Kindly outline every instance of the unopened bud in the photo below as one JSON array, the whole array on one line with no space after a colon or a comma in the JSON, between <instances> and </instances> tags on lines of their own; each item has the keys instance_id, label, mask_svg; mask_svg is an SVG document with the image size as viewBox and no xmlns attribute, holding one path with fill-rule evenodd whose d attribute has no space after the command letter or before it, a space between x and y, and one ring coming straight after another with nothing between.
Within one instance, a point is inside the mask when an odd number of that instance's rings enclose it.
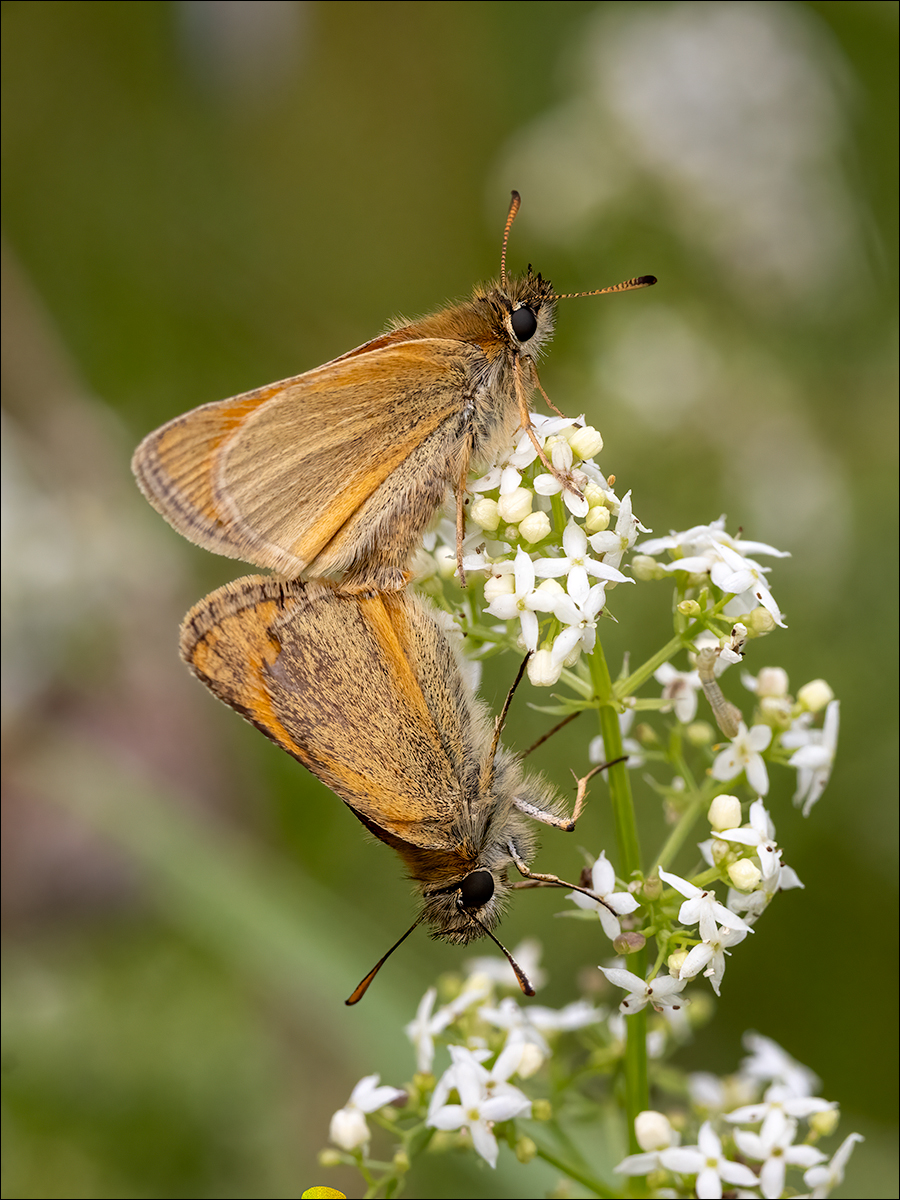
<instances>
[{"instance_id":1,"label":"unopened bud","mask_svg":"<svg viewBox=\"0 0 900 1200\"><path fill-rule=\"evenodd\" d=\"M634 1122L635 1137L641 1150L648 1152L663 1150L672 1145L673 1139L673 1129L667 1117L662 1113L652 1110L644 1110L637 1115Z\"/></svg>"},{"instance_id":2,"label":"unopened bud","mask_svg":"<svg viewBox=\"0 0 900 1200\"><path fill-rule=\"evenodd\" d=\"M646 937L638 932L630 931L619 933L613 940L613 947L616 954L622 955L626 955L638 952L644 948L646 944Z\"/></svg>"},{"instance_id":3,"label":"unopened bud","mask_svg":"<svg viewBox=\"0 0 900 1200\"><path fill-rule=\"evenodd\" d=\"M825 708L834 698L833 691L824 679L816 679L802 686L798 693L797 699L807 711L815 713Z\"/></svg>"},{"instance_id":4,"label":"unopened bud","mask_svg":"<svg viewBox=\"0 0 900 1200\"><path fill-rule=\"evenodd\" d=\"M482 529L491 532L497 529L500 521L500 515L498 502L492 498L481 497L472 504L469 513L471 520Z\"/></svg>"},{"instance_id":5,"label":"unopened bud","mask_svg":"<svg viewBox=\"0 0 900 1200\"><path fill-rule=\"evenodd\" d=\"M518 531L520 536L529 544L533 544L548 536L551 531L551 525L548 515L541 510L528 515L520 521Z\"/></svg>"},{"instance_id":6,"label":"unopened bud","mask_svg":"<svg viewBox=\"0 0 900 1200\"><path fill-rule=\"evenodd\" d=\"M603 449L603 438L599 431L591 426L582 426L574 429L567 439L575 455L582 460L591 459Z\"/></svg>"},{"instance_id":7,"label":"unopened bud","mask_svg":"<svg viewBox=\"0 0 900 1200\"><path fill-rule=\"evenodd\" d=\"M584 521L584 529L589 536L604 531L609 527L611 514L609 509L603 503L590 507Z\"/></svg>"},{"instance_id":8,"label":"unopened bud","mask_svg":"<svg viewBox=\"0 0 900 1200\"><path fill-rule=\"evenodd\" d=\"M732 884L739 892L751 892L755 890L762 878L761 871L749 859L743 858L727 867L727 873Z\"/></svg>"},{"instance_id":9,"label":"unopened bud","mask_svg":"<svg viewBox=\"0 0 900 1200\"><path fill-rule=\"evenodd\" d=\"M711 827L715 832L739 827L742 816L741 802L737 797L732 795L723 794L715 797L710 805L707 816Z\"/></svg>"},{"instance_id":10,"label":"unopened bud","mask_svg":"<svg viewBox=\"0 0 900 1200\"><path fill-rule=\"evenodd\" d=\"M531 490L519 487L500 497L498 501L498 515L503 521L517 524L531 513L534 495Z\"/></svg>"},{"instance_id":11,"label":"unopened bud","mask_svg":"<svg viewBox=\"0 0 900 1200\"><path fill-rule=\"evenodd\" d=\"M537 1153L537 1147L534 1141L527 1137L523 1137L517 1140L515 1147L515 1153L517 1160L521 1163L526 1164L533 1160Z\"/></svg>"}]
</instances>

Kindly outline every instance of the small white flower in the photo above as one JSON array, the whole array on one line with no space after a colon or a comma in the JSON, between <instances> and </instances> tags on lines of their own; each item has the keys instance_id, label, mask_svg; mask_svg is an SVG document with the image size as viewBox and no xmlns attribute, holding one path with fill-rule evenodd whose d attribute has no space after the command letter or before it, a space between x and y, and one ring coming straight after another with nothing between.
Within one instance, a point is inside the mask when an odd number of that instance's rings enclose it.
<instances>
[{"instance_id":1,"label":"small white flower","mask_svg":"<svg viewBox=\"0 0 900 1200\"><path fill-rule=\"evenodd\" d=\"M724 1182L738 1187L754 1188L759 1184L756 1175L745 1165L733 1162L724 1157L720 1140L715 1133L709 1121L701 1126L698 1136L698 1146L674 1147L659 1152L659 1164L666 1169L682 1175L696 1175L696 1196L702 1200L721 1200Z\"/></svg>"},{"instance_id":2,"label":"small white flower","mask_svg":"<svg viewBox=\"0 0 900 1200\"><path fill-rule=\"evenodd\" d=\"M406 1096L402 1090L386 1086L378 1087L380 1075L376 1074L364 1078L354 1087L347 1105L332 1115L329 1136L335 1144L348 1151L354 1150L369 1142L370 1136L364 1114L373 1112Z\"/></svg>"},{"instance_id":3,"label":"small white flower","mask_svg":"<svg viewBox=\"0 0 900 1200\"><path fill-rule=\"evenodd\" d=\"M811 1200L825 1200L833 1189L843 1183L846 1166L855 1144L865 1140L861 1134L852 1133L843 1142L826 1166L814 1166L804 1173L804 1184L812 1189Z\"/></svg>"},{"instance_id":4,"label":"small white flower","mask_svg":"<svg viewBox=\"0 0 900 1200\"><path fill-rule=\"evenodd\" d=\"M499 1150L492 1128L494 1123L530 1115L531 1103L525 1095L504 1081L499 1081L499 1086L490 1087L491 1075L463 1047L450 1047L455 1060L437 1087L428 1113L427 1126L443 1130L457 1129L466 1126L476 1151L492 1167L496 1167ZM458 1092L460 1104L447 1104L443 1102L453 1088ZM449 1087L442 1086L449 1075L453 1077ZM441 1104L434 1103L440 1088Z\"/></svg>"},{"instance_id":5,"label":"small white flower","mask_svg":"<svg viewBox=\"0 0 900 1200\"><path fill-rule=\"evenodd\" d=\"M719 902L714 892L704 891L678 876L659 869L658 873L660 878L687 898L679 910L678 918L685 926L699 923L700 935L703 940L711 942L717 937L719 924L731 930L749 932L752 928L738 916Z\"/></svg>"},{"instance_id":6,"label":"small white flower","mask_svg":"<svg viewBox=\"0 0 900 1200\"><path fill-rule=\"evenodd\" d=\"M749 808L749 824L741 827L722 830L717 835L720 839L739 843L752 848L759 858L763 877L769 878L778 872L781 865L780 856L775 839L775 828L762 800L758 799Z\"/></svg>"},{"instance_id":7,"label":"small white flower","mask_svg":"<svg viewBox=\"0 0 900 1200\"><path fill-rule=\"evenodd\" d=\"M630 892L615 892L615 873L611 863L606 858L605 851L601 853L592 868L591 890L605 902L594 900L580 892L569 892L566 898L572 900L581 909L597 912L603 930L610 939L617 937L622 931L618 917L629 914L641 906Z\"/></svg>"},{"instance_id":8,"label":"small white flower","mask_svg":"<svg viewBox=\"0 0 900 1200\"><path fill-rule=\"evenodd\" d=\"M807 743L799 747L787 763L798 770L798 786L793 798L794 805L802 808L804 817L808 816L813 806L822 795L830 778L836 750L839 727L840 701L833 700L828 704L822 731L809 730ZM787 731L782 737L782 743L790 749L792 731Z\"/></svg>"},{"instance_id":9,"label":"small white flower","mask_svg":"<svg viewBox=\"0 0 900 1200\"><path fill-rule=\"evenodd\" d=\"M596 636L596 622L605 602L605 584L599 583L589 587L586 576L579 575L568 580L568 593L561 596L549 596L540 603L546 603L565 627L555 640L553 651L556 658L562 662L577 645L589 654L594 648Z\"/></svg>"},{"instance_id":10,"label":"small white flower","mask_svg":"<svg viewBox=\"0 0 900 1200\"><path fill-rule=\"evenodd\" d=\"M609 968L599 967L601 971L613 985L624 989L629 993L621 1003L618 1010L625 1015L634 1015L650 1003L655 1011L659 1012L668 1007L678 1007L687 1002L679 997L688 980L676 979L669 975L658 976L651 981L647 982L631 972L620 968Z\"/></svg>"},{"instance_id":11,"label":"small white flower","mask_svg":"<svg viewBox=\"0 0 900 1200\"><path fill-rule=\"evenodd\" d=\"M686 672L677 671L670 663L665 663L653 673L656 681L663 685L663 699L670 702L677 720L683 724L688 724L696 717L697 707L697 693L702 687L698 671Z\"/></svg>"},{"instance_id":12,"label":"small white flower","mask_svg":"<svg viewBox=\"0 0 900 1200\"><path fill-rule=\"evenodd\" d=\"M741 1154L762 1163L759 1180L759 1186L766 1200L778 1200L784 1190L786 1167L790 1165L808 1168L823 1162L825 1155L809 1145L793 1145L798 1126L795 1121L785 1121L779 1128L774 1125L758 1134L742 1130L734 1130L735 1143Z\"/></svg>"},{"instance_id":13,"label":"small white flower","mask_svg":"<svg viewBox=\"0 0 900 1200\"><path fill-rule=\"evenodd\" d=\"M556 476L549 474L540 474L535 477L533 484L535 492L539 495L547 497L557 495L562 491L562 497L567 508L573 516L582 519L586 516L589 509L588 500L582 496L577 495L567 487L564 486ZM573 478L577 483L580 472L573 472Z\"/></svg>"},{"instance_id":14,"label":"small white flower","mask_svg":"<svg viewBox=\"0 0 900 1200\"><path fill-rule=\"evenodd\" d=\"M631 490L621 499L615 530L606 529L591 536L589 541L593 551L604 556L604 562L613 567L619 567L625 553L633 547L640 532L649 532L632 513Z\"/></svg>"},{"instance_id":15,"label":"small white flower","mask_svg":"<svg viewBox=\"0 0 900 1200\"><path fill-rule=\"evenodd\" d=\"M744 771L749 786L760 796L766 795L769 787L768 773L760 751L767 749L772 739L772 728L766 725L755 725L748 731L746 725L741 721L737 734L726 749L719 753L712 766L711 771L713 778L723 781L731 781Z\"/></svg>"},{"instance_id":16,"label":"small white flower","mask_svg":"<svg viewBox=\"0 0 900 1200\"><path fill-rule=\"evenodd\" d=\"M729 948L741 942L746 938L748 930L735 930L723 927L711 938L692 948L679 971L679 977L688 979L693 978L701 972L705 978L709 978L715 994L720 996L720 988L726 965L725 958L729 953Z\"/></svg>"},{"instance_id":17,"label":"small white flower","mask_svg":"<svg viewBox=\"0 0 900 1200\"><path fill-rule=\"evenodd\" d=\"M811 1096L819 1087L821 1082L813 1072L792 1058L773 1040L748 1030L742 1039L744 1046L752 1053L741 1062L741 1073L753 1079L766 1082L777 1082L785 1085L794 1097Z\"/></svg>"},{"instance_id":18,"label":"small white flower","mask_svg":"<svg viewBox=\"0 0 900 1200\"><path fill-rule=\"evenodd\" d=\"M517 552L514 567L515 588L513 592L495 595L485 611L505 621L516 619L520 620L522 637L526 647L531 651L536 650L539 626L535 611L547 611L551 606L551 597L539 595L535 589L535 578L532 560L520 546Z\"/></svg>"},{"instance_id":19,"label":"small white flower","mask_svg":"<svg viewBox=\"0 0 900 1200\"><path fill-rule=\"evenodd\" d=\"M564 557L537 559L534 564L535 575L539 578L556 578L567 575L567 587L570 592L575 588L580 591L585 591L589 585L588 574L603 580L627 583L635 583L618 570L591 557L588 553L588 540L582 527L570 520L563 534Z\"/></svg>"}]
</instances>

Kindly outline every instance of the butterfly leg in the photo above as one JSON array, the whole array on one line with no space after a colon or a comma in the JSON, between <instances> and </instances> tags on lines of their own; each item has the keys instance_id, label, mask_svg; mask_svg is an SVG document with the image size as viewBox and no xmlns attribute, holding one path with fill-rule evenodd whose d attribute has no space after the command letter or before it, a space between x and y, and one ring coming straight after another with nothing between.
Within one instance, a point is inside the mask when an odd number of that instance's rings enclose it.
<instances>
[{"instance_id":1,"label":"butterfly leg","mask_svg":"<svg viewBox=\"0 0 900 1200\"><path fill-rule=\"evenodd\" d=\"M614 912L611 906L598 895L584 887L566 882L555 875L532 872L518 853L514 843L511 839L507 844L508 851L516 868L524 877L524 882L510 884L512 889L524 889L536 887L564 887L581 893L608 908L610 912Z\"/></svg>"},{"instance_id":2,"label":"butterfly leg","mask_svg":"<svg viewBox=\"0 0 900 1200\"><path fill-rule=\"evenodd\" d=\"M515 368L515 385L520 418L520 427L524 429L532 443L540 460L550 474L567 490L579 499L583 499L583 495L572 479L569 473L560 471L554 467L547 457L536 436L530 417L525 389L522 382L522 368L517 360ZM546 400L546 395L540 385L535 368L531 367L535 383ZM552 404L549 406L558 412Z\"/></svg>"},{"instance_id":3,"label":"butterfly leg","mask_svg":"<svg viewBox=\"0 0 900 1200\"><path fill-rule=\"evenodd\" d=\"M466 486L471 454L471 442L467 439L462 449L460 471L456 487L456 538L457 568L460 586L466 588L466 578L463 563L463 545L465 534L465 524Z\"/></svg>"}]
</instances>

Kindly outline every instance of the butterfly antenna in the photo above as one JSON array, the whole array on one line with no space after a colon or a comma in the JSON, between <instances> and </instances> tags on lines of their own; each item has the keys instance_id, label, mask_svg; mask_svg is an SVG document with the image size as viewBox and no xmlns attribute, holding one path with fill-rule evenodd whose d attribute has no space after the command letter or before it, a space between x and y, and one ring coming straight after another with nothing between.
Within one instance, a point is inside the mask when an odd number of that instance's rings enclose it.
<instances>
[{"instance_id":1,"label":"butterfly antenna","mask_svg":"<svg viewBox=\"0 0 900 1200\"><path fill-rule=\"evenodd\" d=\"M406 939L418 925L422 919L421 915L402 936L383 956L374 967L357 986L344 1004L351 1006L359 1002L365 994L374 978L386 961L393 953Z\"/></svg>"},{"instance_id":2,"label":"butterfly antenna","mask_svg":"<svg viewBox=\"0 0 900 1200\"><path fill-rule=\"evenodd\" d=\"M527 996L531 997L535 996L535 990L528 977L509 951L489 929L470 912L465 909L459 904L460 910L485 934L495 943L505 956L515 974L522 992Z\"/></svg>"},{"instance_id":3,"label":"butterfly antenna","mask_svg":"<svg viewBox=\"0 0 900 1200\"><path fill-rule=\"evenodd\" d=\"M508 239L513 222L520 207L521 202L521 198L518 192L513 190L511 194L511 201L505 225L502 242L501 261L501 286L505 291L506 287L506 259Z\"/></svg>"},{"instance_id":4,"label":"butterfly antenna","mask_svg":"<svg viewBox=\"0 0 900 1200\"><path fill-rule=\"evenodd\" d=\"M610 286L592 291L555 295L553 300L587 297L636 290L652 286L657 283L657 277L650 275L645 275L624 281L616 285Z\"/></svg>"},{"instance_id":5,"label":"butterfly antenna","mask_svg":"<svg viewBox=\"0 0 900 1200\"><path fill-rule=\"evenodd\" d=\"M481 778L481 789L485 791L490 784L493 773L493 765L499 743L501 733L515 692L522 678L531 655L530 651L522 661L514 681L509 690L502 709L495 722L494 732L489 752L482 769Z\"/></svg>"}]
</instances>

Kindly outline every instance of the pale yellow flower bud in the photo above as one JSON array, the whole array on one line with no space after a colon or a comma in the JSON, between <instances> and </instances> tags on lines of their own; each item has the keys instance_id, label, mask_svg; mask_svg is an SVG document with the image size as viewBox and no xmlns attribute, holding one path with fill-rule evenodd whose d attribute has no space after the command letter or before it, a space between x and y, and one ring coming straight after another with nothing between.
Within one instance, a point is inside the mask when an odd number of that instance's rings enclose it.
<instances>
[{"instance_id":1,"label":"pale yellow flower bud","mask_svg":"<svg viewBox=\"0 0 900 1200\"><path fill-rule=\"evenodd\" d=\"M498 514L503 521L517 524L525 518L532 510L534 494L531 490L524 488L517 488L510 492L499 497L498 504Z\"/></svg>"},{"instance_id":2,"label":"pale yellow flower bud","mask_svg":"<svg viewBox=\"0 0 900 1200\"><path fill-rule=\"evenodd\" d=\"M665 1149L673 1144L673 1129L667 1117L662 1113L652 1110L644 1110L637 1115L634 1123L635 1137L642 1151L651 1152Z\"/></svg>"},{"instance_id":3,"label":"pale yellow flower bud","mask_svg":"<svg viewBox=\"0 0 900 1200\"><path fill-rule=\"evenodd\" d=\"M551 525L548 515L542 511L528 514L519 524L518 531L521 537L530 544L540 541L551 532Z\"/></svg>"},{"instance_id":4,"label":"pale yellow flower bud","mask_svg":"<svg viewBox=\"0 0 900 1200\"><path fill-rule=\"evenodd\" d=\"M827 682L822 679L816 679L802 686L799 690L797 698L803 707L810 712L814 713L823 710L834 698L834 694Z\"/></svg>"},{"instance_id":5,"label":"pale yellow flower bud","mask_svg":"<svg viewBox=\"0 0 900 1200\"><path fill-rule=\"evenodd\" d=\"M742 859L728 866L727 872L732 885L741 892L751 892L755 890L762 878L761 871L748 859Z\"/></svg>"},{"instance_id":6,"label":"pale yellow flower bud","mask_svg":"<svg viewBox=\"0 0 900 1200\"><path fill-rule=\"evenodd\" d=\"M719 831L737 828L740 826L742 817L741 803L737 796L723 794L715 797L708 810L708 818L711 828L715 831Z\"/></svg>"},{"instance_id":7,"label":"pale yellow flower bud","mask_svg":"<svg viewBox=\"0 0 900 1200\"><path fill-rule=\"evenodd\" d=\"M599 431L591 426L578 427L576 426L568 436L568 441L574 454L581 460L592 459L603 447L603 438Z\"/></svg>"},{"instance_id":8,"label":"pale yellow flower bud","mask_svg":"<svg viewBox=\"0 0 900 1200\"><path fill-rule=\"evenodd\" d=\"M491 532L497 530L500 520L500 515L498 502L492 498L480 497L472 505L469 511L469 516L474 523L484 530Z\"/></svg>"}]
</instances>

